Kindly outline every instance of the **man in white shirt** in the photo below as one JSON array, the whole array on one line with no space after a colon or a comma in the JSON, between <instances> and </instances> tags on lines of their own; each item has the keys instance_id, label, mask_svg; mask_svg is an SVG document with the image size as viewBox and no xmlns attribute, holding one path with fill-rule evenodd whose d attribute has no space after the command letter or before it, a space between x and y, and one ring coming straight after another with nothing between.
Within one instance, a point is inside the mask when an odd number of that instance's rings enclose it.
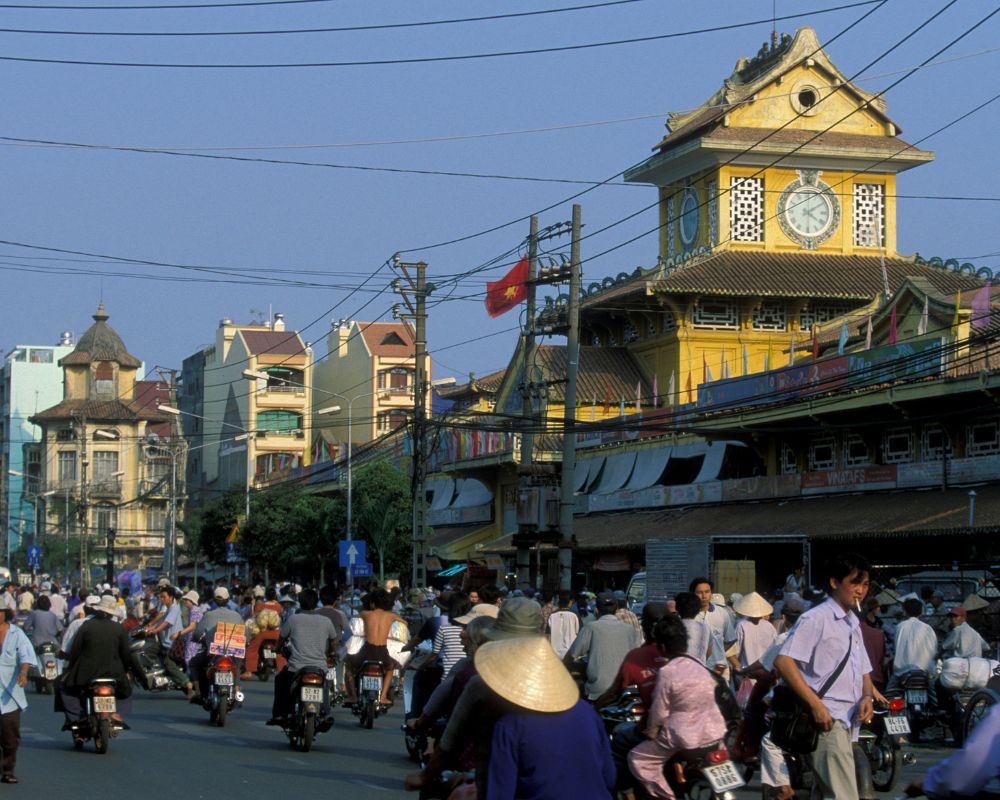
<instances>
[{"instance_id":1,"label":"man in white shirt","mask_svg":"<svg viewBox=\"0 0 1000 800\"><path fill-rule=\"evenodd\" d=\"M924 608L923 602L915 597L904 601L903 608L907 618L898 625L896 629L892 678L889 682L889 688L897 687L899 678L907 672L920 671L930 676L934 673L938 647L937 637L932 627L920 619Z\"/></svg>"},{"instance_id":2,"label":"man in white shirt","mask_svg":"<svg viewBox=\"0 0 1000 800\"><path fill-rule=\"evenodd\" d=\"M713 659L721 656L721 667L716 670L728 677L728 668L725 656L726 651L737 639L734 623L731 615L725 607L716 606L710 601L714 588L712 582L706 577L696 577L690 584L689 590L695 594L700 602L702 608L696 618L706 622L712 634Z\"/></svg>"},{"instance_id":3,"label":"man in white shirt","mask_svg":"<svg viewBox=\"0 0 1000 800\"><path fill-rule=\"evenodd\" d=\"M570 609L573 599L571 592L563 592L559 598L559 609L550 614L547 627L551 645L560 658L564 657L576 639L580 629L580 623L578 615Z\"/></svg>"},{"instance_id":4,"label":"man in white shirt","mask_svg":"<svg viewBox=\"0 0 1000 800\"><path fill-rule=\"evenodd\" d=\"M698 598L690 592L681 592L675 596L675 605L677 612L686 628L688 636L687 654L698 659L710 669L719 663L725 664L725 655L714 650L711 630L704 620L698 619L700 612L700 604Z\"/></svg>"},{"instance_id":5,"label":"man in white shirt","mask_svg":"<svg viewBox=\"0 0 1000 800\"><path fill-rule=\"evenodd\" d=\"M955 607L948 613L953 629L942 645L944 652L954 657L963 658L981 658L984 650L988 651L989 646L980 634L966 622L966 610L962 607Z\"/></svg>"}]
</instances>

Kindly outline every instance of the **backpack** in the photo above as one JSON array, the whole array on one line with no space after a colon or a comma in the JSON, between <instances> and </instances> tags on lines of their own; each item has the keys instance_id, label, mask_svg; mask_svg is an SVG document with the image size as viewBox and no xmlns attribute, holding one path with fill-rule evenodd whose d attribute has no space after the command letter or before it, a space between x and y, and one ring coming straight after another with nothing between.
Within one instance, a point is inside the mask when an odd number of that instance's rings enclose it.
<instances>
[{"instance_id":1,"label":"backpack","mask_svg":"<svg viewBox=\"0 0 1000 800\"><path fill-rule=\"evenodd\" d=\"M707 667L699 659L684 653L683 657L691 659L703 667L712 677L715 683L715 688L714 692L716 705L722 716L728 729L732 729L742 720L743 714L736 697L723 677Z\"/></svg>"}]
</instances>

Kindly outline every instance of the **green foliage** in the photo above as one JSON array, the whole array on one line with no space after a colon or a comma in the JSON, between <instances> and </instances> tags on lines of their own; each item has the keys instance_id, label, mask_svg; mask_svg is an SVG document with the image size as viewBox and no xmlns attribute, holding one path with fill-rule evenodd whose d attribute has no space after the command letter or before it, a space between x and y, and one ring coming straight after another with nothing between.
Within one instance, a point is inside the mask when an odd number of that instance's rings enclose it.
<instances>
[{"instance_id":1,"label":"green foliage","mask_svg":"<svg viewBox=\"0 0 1000 800\"><path fill-rule=\"evenodd\" d=\"M412 502L409 477L386 460L380 460L365 465L356 471L353 479L354 509L357 529L371 545L378 557L380 580L384 580L385 572L408 574L412 561Z\"/></svg>"},{"instance_id":2,"label":"green foliage","mask_svg":"<svg viewBox=\"0 0 1000 800\"><path fill-rule=\"evenodd\" d=\"M226 556L226 540L236 520L242 520L238 538L240 551L254 568L265 567L282 575L298 574L318 578L323 563L329 561L336 546L337 531L342 530L343 511L339 501L307 494L297 485L286 485L253 492L251 496L249 520L243 520L245 509L245 493L241 490L232 490L201 509L186 522L185 531L190 537L189 552L199 552L214 563L224 563Z\"/></svg>"}]
</instances>

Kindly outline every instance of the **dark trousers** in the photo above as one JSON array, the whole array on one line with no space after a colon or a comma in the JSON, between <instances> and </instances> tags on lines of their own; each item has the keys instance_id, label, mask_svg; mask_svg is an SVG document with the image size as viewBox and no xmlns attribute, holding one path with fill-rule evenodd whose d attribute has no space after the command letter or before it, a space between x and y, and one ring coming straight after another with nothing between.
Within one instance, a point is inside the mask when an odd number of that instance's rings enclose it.
<instances>
[{"instance_id":1,"label":"dark trousers","mask_svg":"<svg viewBox=\"0 0 1000 800\"><path fill-rule=\"evenodd\" d=\"M176 661L171 657L169 649L161 647L161 657L165 670L168 674L179 687L183 689L189 681L187 675L184 671L183 664Z\"/></svg>"},{"instance_id":2,"label":"dark trousers","mask_svg":"<svg viewBox=\"0 0 1000 800\"><path fill-rule=\"evenodd\" d=\"M17 752L21 740L20 731L20 719L21 713L20 708L10 712L0 714L0 750L2 750L2 759L0 759L0 771L4 775L13 775L15 771Z\"/></svg>"},{"instance_id":3,"label":"dark trousers","mask_svg":"<svg viewBox=\"0 0 1000 800\"><path fill-rule=\"evenodd\" d=\"M287 717L291 715L293 707L293 703L291 695L291 689L296 673L290 670L286 667L274 677L274 696L272 708L272 717Z\"/></svg>"}]
</instances>

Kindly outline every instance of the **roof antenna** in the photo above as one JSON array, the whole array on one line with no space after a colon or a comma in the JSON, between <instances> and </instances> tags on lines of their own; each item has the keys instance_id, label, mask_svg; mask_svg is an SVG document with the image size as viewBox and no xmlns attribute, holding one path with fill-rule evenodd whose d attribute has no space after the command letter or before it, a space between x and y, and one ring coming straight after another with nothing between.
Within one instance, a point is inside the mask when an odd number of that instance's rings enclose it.
<instances>
[{"instance_id":1,"label":"roof antenna","mask_svg":"<svg viewBox=\"0 0 1000 800\"><path fill-rule=\"evenodd\" d=\"M778 38L776 30L776 6L777 0L772 0L772 21L771 44L772 51L777 48Z\"/></svg>"}]
</instances>

